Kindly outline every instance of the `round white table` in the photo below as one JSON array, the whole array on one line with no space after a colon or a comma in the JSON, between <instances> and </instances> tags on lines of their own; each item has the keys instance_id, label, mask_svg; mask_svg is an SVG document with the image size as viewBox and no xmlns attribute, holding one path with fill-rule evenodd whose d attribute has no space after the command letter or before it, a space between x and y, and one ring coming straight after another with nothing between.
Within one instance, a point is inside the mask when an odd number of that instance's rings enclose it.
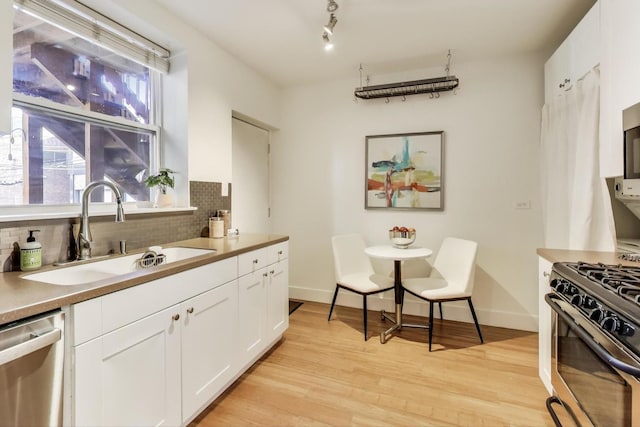
<instances>
[{"instance_id":1,"label":"round white table","mask_svg":"<svg viewBox=\"0 0 640 427\"><path fill-rule=\"evenodd\" d=\"M406 248L398 248L391 245L379 245L365 248L365 252L370 258L387 259L392 259L394 262L394 291L396 308L395 319L388 316L383 309L382 316L393 323L393 326L386 331L381 332L380 341L384 344L393 332L402 328L402 287L401 266L403 260L422 258L426 258L432 255L432 250L427 248L416 246L410 246ZM404 325L407 326L415 326L413 325Z\"/></svg>"}]
</instances>

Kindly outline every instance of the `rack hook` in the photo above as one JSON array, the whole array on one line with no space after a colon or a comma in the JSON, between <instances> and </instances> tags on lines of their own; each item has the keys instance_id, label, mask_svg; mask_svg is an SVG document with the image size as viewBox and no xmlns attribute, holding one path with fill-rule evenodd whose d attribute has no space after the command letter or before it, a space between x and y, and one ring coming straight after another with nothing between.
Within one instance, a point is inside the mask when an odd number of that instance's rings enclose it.
<instances>
[{"instance_id":1,"label":"rack hook","mask_svg":"<svg viewBox=\"0 0 640 427\"><path fill-rule=\"evenodd\" d=\"M434 94L432 93L429 94L431 100L432 99L434 98Z\"/></svg>"},{"instance_id":2,"label":"rack hook","mask_svg":"<svg viewBox=\"0 0 640 427\"><path fill-rule=\"evenodd\" d=\"M406 100L406 95L403 95L402 100L402 102L405 102Z\"/></svg>"},{"instance_id":3,"label":"rack hook","mask_svg":"<svg viewBox=\"0 0 640 427\"><path fill-rule=\"evenodd\" d=\"M390 101L389 97L388 96L385 100L385 104L386 102L388 104Z\"/></svg>"},{"instance_id":4,"label":"rack hook","mask_svg":"<svg viewBox=\"0 0 640 427\"><path fill-rule=\"evenodd\" d=\"M436 92L435 94L435 98L439 98L440 96L439 92Z\"/></svg>"}]
</instances>

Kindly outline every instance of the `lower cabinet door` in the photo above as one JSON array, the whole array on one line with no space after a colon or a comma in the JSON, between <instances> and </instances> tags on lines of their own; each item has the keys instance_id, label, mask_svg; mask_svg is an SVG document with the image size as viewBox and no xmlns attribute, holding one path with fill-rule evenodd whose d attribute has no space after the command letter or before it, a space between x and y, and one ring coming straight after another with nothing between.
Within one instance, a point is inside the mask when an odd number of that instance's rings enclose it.
<instances>
[{"instance_id":1,"label":"lower cabinet door","mask_svg":"<svg viewBox=\"0 0 640 427\"><path fill-rule=\"evenodd\" d=\"M267 347L266 333L267 329L266 321L267 315L266 292L266 285L268 274L266 269L262 269L255 272L242 276L238 279L239 299L239 322L240 328L239 335L240 343L239 347L240 351L239 358L243 367L254 359Z\"/></svg>"},{"instance_id":2,"label":"lower cabinet door","mask_svg":"<svg viewBox=\"0 0 640 427\"><path fill-rule=\"evenodd\" d=\"M234 376L238 369L237 356L238 294L237 281L233 281L184 302L180 310L182 323L183 407L183 422L187 422L214 397L218 395Z\"/></svg>"},{"instance_id":3,"label":"lower cabinet door","mask_svg":"<svg viewBox=\"0 0 640 427\"><path fill-rule=\"evenodd\" d=\"M75 382L73 407L74 425L81 426L172 426L181 424L181 337L178 306L174 306L140 320L74 348L74 368Z\"/></svg>"},{"instance_id":4,"label":"lower cabinet door","mask_svg":"<svg viewBox=\"0 0 640 427\"><path fill-rule=\"evenodd\" d=\"M271 342L287 330L289 322L288 285L288 260L285 259L269 266L269 281L267 291L267 300L268 314L267 318L268 330L268 341Z\"/></svg>"}]
</instances>

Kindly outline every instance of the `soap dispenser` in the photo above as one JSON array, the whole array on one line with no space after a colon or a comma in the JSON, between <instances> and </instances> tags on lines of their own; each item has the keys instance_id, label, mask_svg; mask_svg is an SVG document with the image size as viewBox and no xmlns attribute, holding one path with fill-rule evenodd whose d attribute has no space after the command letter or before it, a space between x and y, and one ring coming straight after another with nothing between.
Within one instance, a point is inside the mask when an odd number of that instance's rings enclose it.
<instances>
[{"instance_id":1,"label":"soap dispenser","mask_svg":"<svg viewBox=\"0 0 640 427\"><path fill-rule=\"evenodd\" d=\"M41 243L37 241L33 234L34 232L38 232L41 230L29 230L29 236L26 243L21 246L20 253L20 267L22 271L28 271L37 269L42 266L42 247Z\"/></svg>"}]
</instances>

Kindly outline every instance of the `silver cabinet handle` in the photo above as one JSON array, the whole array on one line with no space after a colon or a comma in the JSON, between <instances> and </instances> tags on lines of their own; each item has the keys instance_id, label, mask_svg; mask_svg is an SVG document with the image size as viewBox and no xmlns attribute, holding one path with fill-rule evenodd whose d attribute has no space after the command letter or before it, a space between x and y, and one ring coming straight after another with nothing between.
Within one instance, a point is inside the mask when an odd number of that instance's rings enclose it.
<instances>
[{"instance_id":1,"label":"silver cabinet handle","mask_svg":"<svg viewBox=\"0 0 640 427\"><path fill-rule=\"evenodd\" d=\"M186 313L192 314L194 312L194 308L193 307L189 307L186 311L188 312Z\"/></svg>"},{"instance_id":2,"label":"silver cabinet handle","mask_svg":"<svg viewBox=\"0 0 640 427\"><path fill-rule=\"evenodd\" d=\"M275 270L271 270L270 273L272 276L275 272Z\"/></svg>"},{"instance_id":3,"label":"silver cabinet handle","mask_svg":"<svg viewBox=\"0 0 640 427\"><path fill-rule=\"evenodd\" d=\"M550 273L546 271L543 272L543 277L549 277L550 275Z\"/></svg>"},{"instance_id":4,"label":"silver cabinet handle","mask_svg":"<svg viewBox=\"0 0 640 427\"><path fill-rule=\"evenodd\" d=\"M253 262L253 264L257 264L258 263L258 259L254 259Z\"/></svg>"},{"instance_id":5,"label":"silver cabinet handle","mask_svg":"<svg viewBox=\"0 0 640 427\"><path fill-rule=\"evenodd\" d=\"M180 319L180 315L179 314L175 314L172 316L172 320L177 321Z\"/></svg>"},{"instance_id":6,"label":"silver cabinet handle","mask_svg":"<svg viewBox=\"0 0 640 427\"><path fill-rule=\"evenodd\" d=\"M263 273L263 277L268 277L268 274L267 273Z\"/></svg>"},{"instance_id":7,"label":"silver cabinet handle","mask_svg":"<svg viewBox=\"0 0 640 427\"><path fill-rule=\"evenodd\" d=\"M56 328L46 333L39 335L32 334L32 338L27 341L1 351L0 352L0 365L10 362L29 354L54 343L60 340L62 336L61 330Z\"/></svg>"},{"instance_id":8,"label":"silver cabinet handle","mask_svg":"<svg viewBox=\"0 0 640 427\"><path fill-rule=\"evenodd\" d=\"M283 252L281 249L279 252L278 250L278 255L282 255L283 253Z\"/></svg>"}]
</instances>

